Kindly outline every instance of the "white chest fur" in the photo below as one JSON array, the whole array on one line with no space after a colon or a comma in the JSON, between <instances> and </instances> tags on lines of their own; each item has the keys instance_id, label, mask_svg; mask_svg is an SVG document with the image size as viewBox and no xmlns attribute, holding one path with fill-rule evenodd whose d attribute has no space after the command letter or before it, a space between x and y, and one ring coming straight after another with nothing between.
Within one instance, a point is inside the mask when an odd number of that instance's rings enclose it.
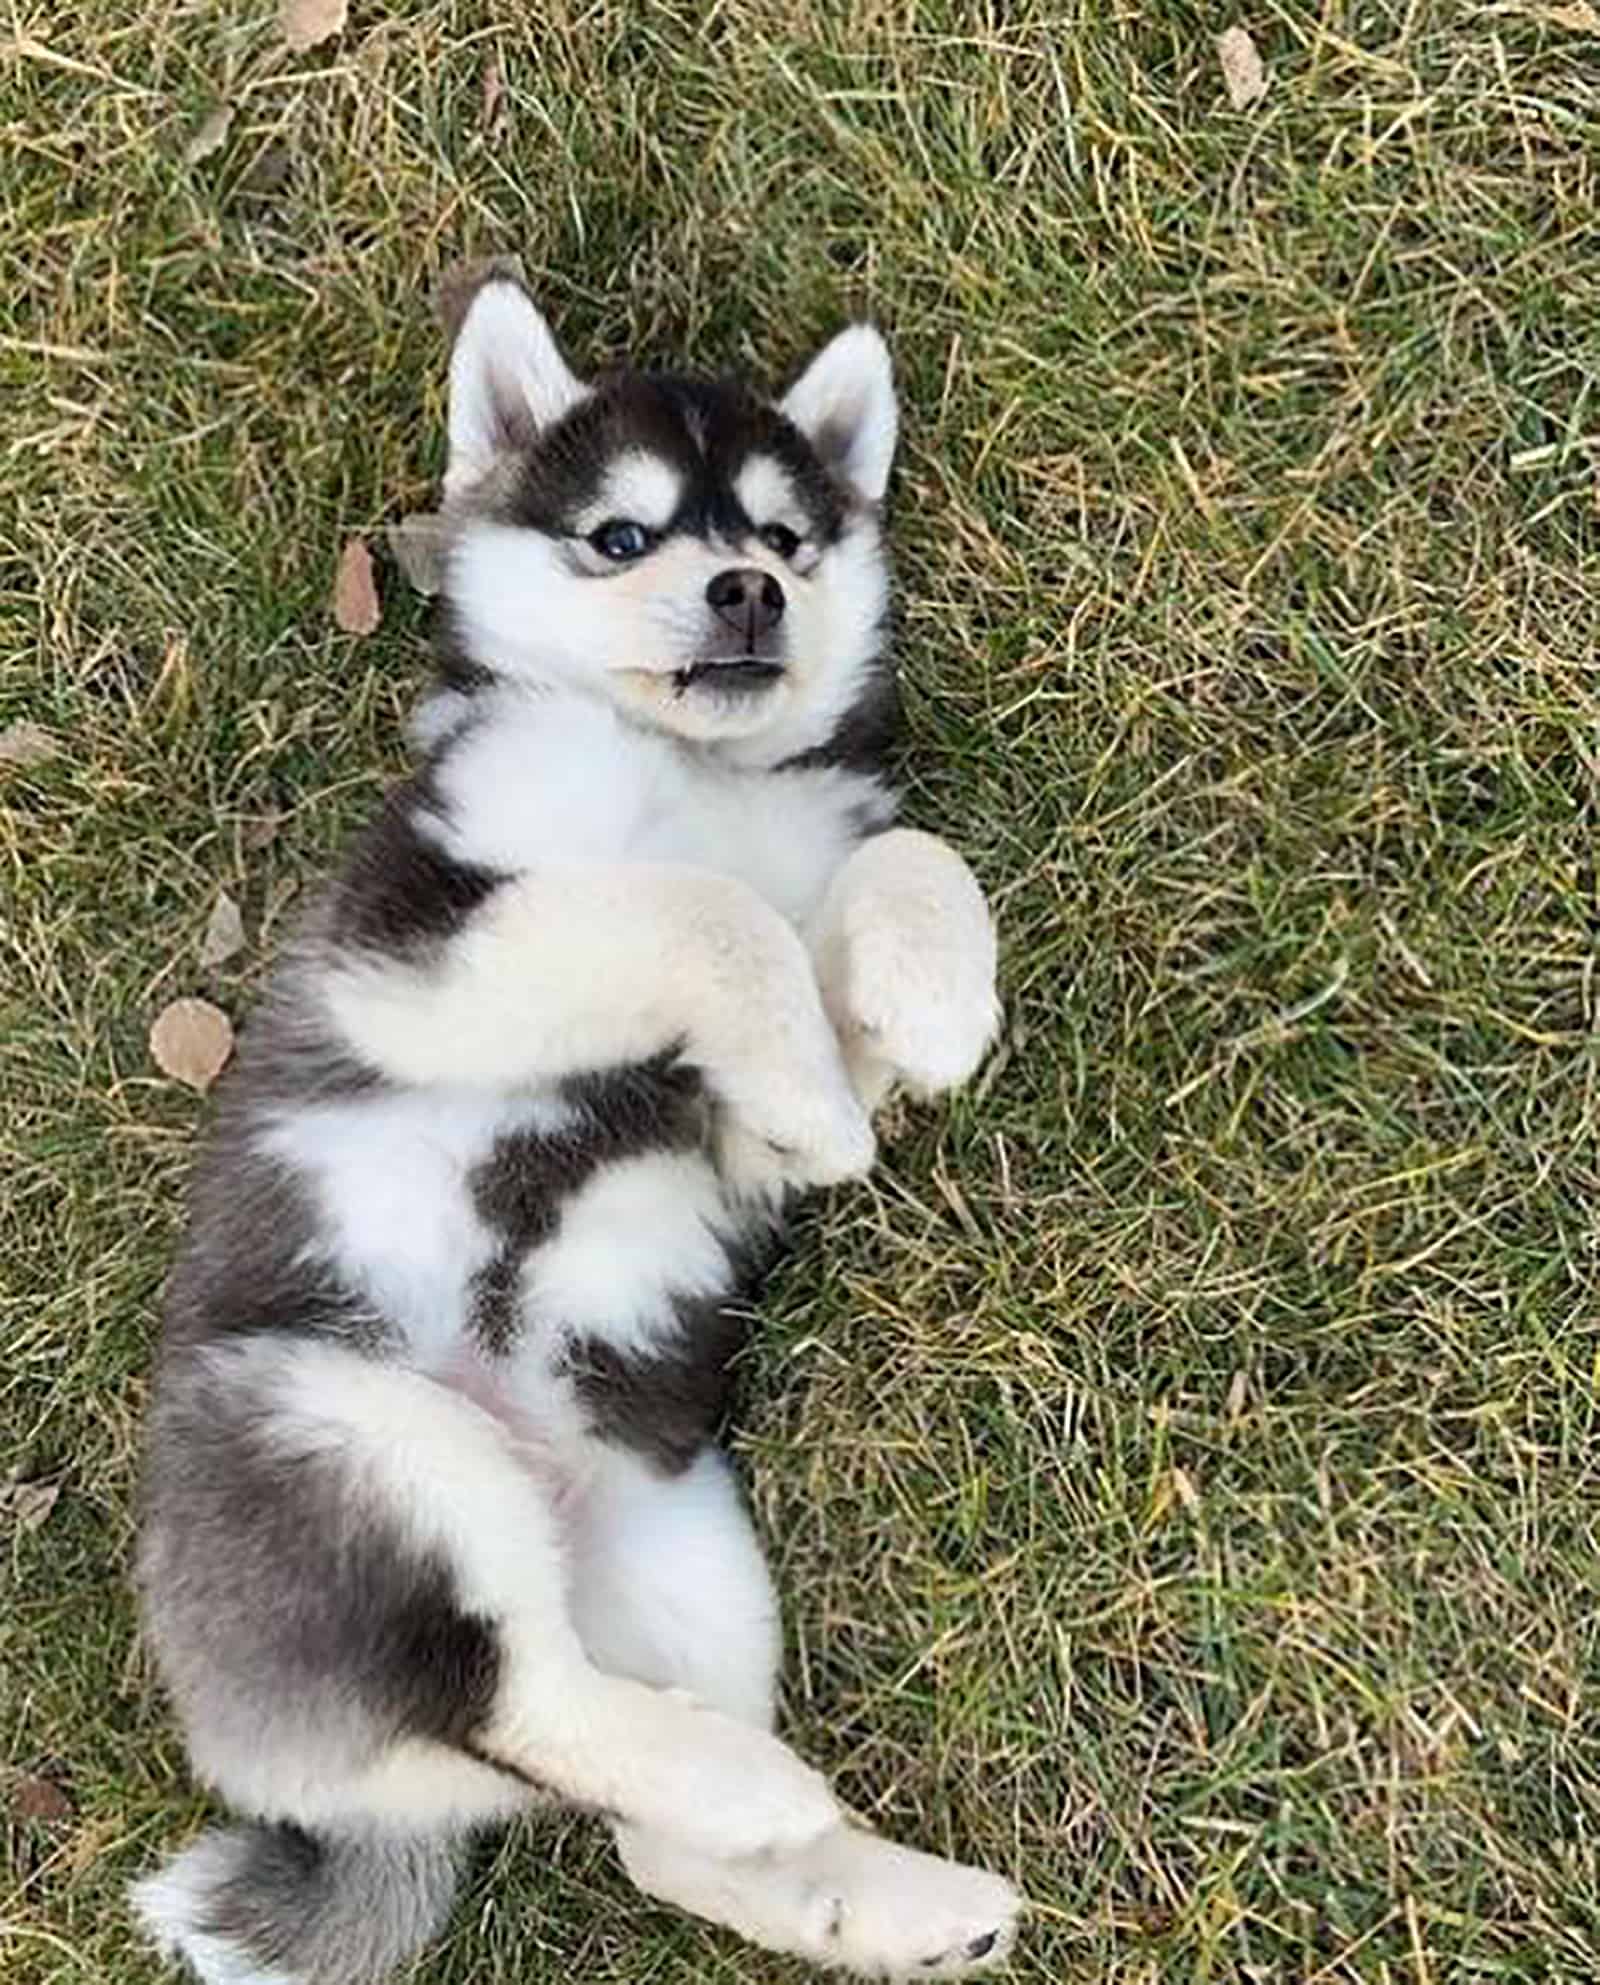
<instances>
[{"instance_id":1,"label":"white chest fur","mask_svg":"<svg viewBox=\"0 0 1600 1985\"><path fill-rule=\"evenodd\" d=\"M638 730L601 704L574 696L496 692L447 749L435 779L446 815L445 842L455 856L513 874L531 868L542 858L680 862L740 878L794 924L803 925L815 910L835 869L860 835L864 807L881 821L891 809L885 790L868 776L825 767L769 771L730 768L705 751Z\"/></svg>"}]
</instances>

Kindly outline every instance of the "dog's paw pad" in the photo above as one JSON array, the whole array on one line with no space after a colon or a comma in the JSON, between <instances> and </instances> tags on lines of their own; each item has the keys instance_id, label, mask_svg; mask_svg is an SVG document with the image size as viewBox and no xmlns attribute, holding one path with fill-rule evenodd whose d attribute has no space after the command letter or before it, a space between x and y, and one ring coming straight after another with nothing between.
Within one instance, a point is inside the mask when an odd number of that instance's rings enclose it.
<instances>
[{"instance_id":1,"label":"dog's paw pad","mask_svg":"<svg viewBox=\"0 0 1600 1985\"><path fill-rule=\"evenodd\" d=\"M988 1970L1002 1963L1009 1954L1014 1937L1014 1921L980 1933L953 1947L936 1952L920 1960L918 1970L921 1977L945 1979L963 1977L975 1972Z\"/></svg>"},{"instance_id":2,"label":"dog's paw pad","mask_svg":"<svg viewBox=\"0 0 1600 1985\"><path fill-rule=\"evenodd\" d=\"M827 1836L814 1851L815 1865L827 1873L815 1892L814 1939L807 1945L822 1964L872 1977L912 1980L952 1979L994 1970L1009 1956L1022 1908L1021 1898L1008 1883L981 1870L942 1861L847 1828Z\"/></svg>"}]
</instances>

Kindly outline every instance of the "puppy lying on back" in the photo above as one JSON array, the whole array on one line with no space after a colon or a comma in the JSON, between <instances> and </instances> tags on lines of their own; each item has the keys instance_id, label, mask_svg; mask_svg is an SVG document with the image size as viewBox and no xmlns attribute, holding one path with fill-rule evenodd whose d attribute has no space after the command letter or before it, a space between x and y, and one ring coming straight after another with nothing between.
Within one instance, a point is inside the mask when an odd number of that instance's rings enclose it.
<instances>
[{"instance_id":1,"label":"puppy lying on back","mask_svg":"<svg viewBox=\"0 0 1600 1985\"><path fill-rule=\"evenodd\" d=\"M875 1154L869 1113L892 1082L935 1093L972 1072L995 1026L993 931L971 874L943 843L896 827L883 764L895 703L882 645L888 576L878 517L897 430L888 355L867 327L837 336L776 407L740 387L623 371L580 383L520 287L494 279L470 305L452 356L440 688L419 714L420 768L396 789L280 966L223 1085L170 1295L151 1418L140 1570L146 1622L198 1771L243 1817L202 1837L135 1892L151 1933L214 1985L352 1985L381 1978L441 1927L467 1835L545 1798L603 1813L638 1887L777 1950L874 1975L956 1977L1004 1959L1018 1906L1007 1883L888 1843L846 1823L826 1784L772 1734L779 1628L760 1549L714 1437L744 1325L739 1307L790 1191L863 1175Z\"/></svg>"}]
</instances>

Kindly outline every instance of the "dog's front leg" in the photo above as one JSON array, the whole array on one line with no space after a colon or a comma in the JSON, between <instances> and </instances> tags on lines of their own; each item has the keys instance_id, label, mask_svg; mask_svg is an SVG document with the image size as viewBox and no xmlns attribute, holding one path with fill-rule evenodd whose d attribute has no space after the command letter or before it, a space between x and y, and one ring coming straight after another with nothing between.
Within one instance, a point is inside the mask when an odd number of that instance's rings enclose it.
<instances>
[{"instance_id":1,"label":"dog's front leg","mask_svg":"<svg viewBox=\"0 0 1600 1985\"><path fill-rule=\"evenodd\" d=\"M992 918L976 880L962 859L938 838L916 830L894 829L858 846L836 874L809 933L821 991L858 1094L870 1111L897 1081L918 1095L934 1095L958 1085L973 1074L997 1029L999 1013L995 990L996 944Z\"/></svg>"},{"instance_id":2,"label":"dog's front leg","mask_svg":"<svg viewBox=\"0 0 1600 1985\"><path fill-rule=\"evenodd\" d=\"M505 1086L545 1083L674 1051L701 1070L718 1105L722 1167L734 1184L754 1190L821 1184L866 1173L875 1152L870 1125L852 1087L803 942L789 924L742 883L703 870L668 864L554 863L499 885L444 942L417 950L332 943L318 966L320 1001L340 1037L365 1064L397 1083Z\"/></svg>"}]
</instances>

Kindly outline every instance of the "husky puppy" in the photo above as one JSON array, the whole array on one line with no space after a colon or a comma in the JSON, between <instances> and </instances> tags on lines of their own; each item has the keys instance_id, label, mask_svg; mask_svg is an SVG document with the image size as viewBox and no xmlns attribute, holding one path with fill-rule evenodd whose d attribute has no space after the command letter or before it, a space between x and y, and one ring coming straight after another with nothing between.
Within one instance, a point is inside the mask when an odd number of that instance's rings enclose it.
<instances>
[{"instance_id":1,"label":"husky puppy","mask_svg":"<svg viewBox=\"0 0 1600 1985\"><path fill-rule=\"evenodd\" d=\"M547 1799L603 1814L638 1888L775 1950L874 1976L957 1977L1004 1960L1019 1904L1005 1881L888 1843L848 1822L825 1783L772 1733L779 1636L774 1593L731 1473L713 1443L745 1321L738 1304L792 1190L863 1175L875 1155L870 1113L891 1083L937 1093L971 1073L995 1027L992 925L969 870L937 839L897 828L882 763L895 703L882 645L888 582L879 516L898 424L888 354L866 326L835 337L777 406L738 386L621 370L581 383L520 285L495 278L471 301L451 358L441 685L419 717L421 754L281 962L221 1089L169 1295L149 1428L139 1572L146 1627L200 1776L237 1811L134 1891L146 1928L212 1985L354 1985L381 1978L439 1930L469 1834Z\"/></svg>"}]
</instances>

